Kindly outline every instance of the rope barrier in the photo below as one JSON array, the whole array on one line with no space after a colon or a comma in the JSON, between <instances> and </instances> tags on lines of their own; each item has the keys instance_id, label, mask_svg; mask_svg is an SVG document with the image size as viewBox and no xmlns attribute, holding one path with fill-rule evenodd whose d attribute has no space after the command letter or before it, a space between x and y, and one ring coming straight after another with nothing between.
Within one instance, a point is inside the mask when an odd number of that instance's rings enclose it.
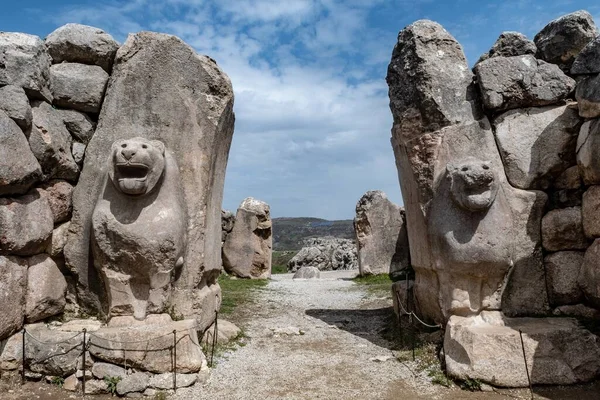
<instances>
[{"instance_id":1,"label":"rope barrier","mask_svg":"<svg viewBox=\"0 0 600 400\"><path fill-rule=\"evenodd\" d=\"M414 317L415 319L423 325L429 328L436 328L441 329L443 325L439 324L433 325L423 322L414 312L408 312L404 307L401 301L397 292L396 293L397 301L399 305L402 309L403 313L402 315L406 315Z\"/></svg>"},{"instance_id":2,"label":"rope barrier","mask_svg":"<svg viewBox=\"0 0 600 400\"><path fill-rule=\"evenodd\" d=\"M24 328L24 333L35 341L41 344L48 345L53 345L57 344L68 343L80 335L84 332L80 332L71 337L70 338L59 341L53 342L46 342L39 339L34 336L28 331Z\"/></svg>"}]
</instances>

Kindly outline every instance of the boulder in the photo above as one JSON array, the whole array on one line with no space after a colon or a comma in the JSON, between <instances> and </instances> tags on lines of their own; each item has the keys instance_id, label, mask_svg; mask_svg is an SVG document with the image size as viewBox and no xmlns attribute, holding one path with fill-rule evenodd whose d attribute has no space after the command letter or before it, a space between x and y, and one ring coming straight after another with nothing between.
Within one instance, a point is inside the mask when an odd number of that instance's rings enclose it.
<instances>
[{"instance_id":1,"label":"boulder","mask_svg":"<svg viewBox=\"0 0 600 400\"><path fill-rule=\"evenodd\" d=\"M584 183L588 185L600 184L600 119L585 121L582 126L577 140L576 151L576 158Z\"/></svg>"},{"instance_id":2,"label":"boulder","mask_svg":"<svg viewBox=\"0 0 600 400\"><path fill-rule=\"evenodd\" d=\"M166 314L150 315L143 321L139 321L130 316L113 317L107 326L99 329L91 335L89 347L89 351L95 358L120 365L126 364L136 369L158 373L169 372L172 367L172 347L174 339L173 331L177 330L177 371L184 373L190 373L199 371L205 358L198 341L195 320L186 320L174 321Z\"/></svg>"},{"instance_id":3,"label":"boulder","mask_svg":"<svg viewBox=\"0 0 600 400\"><path fill-rule=\"evenodd\" d=\"M576 320L568 318L505 318L498 312L484 312L481 316L469 317L452 316L447 324L444 342L445 357L447 372L451 377L463 380L472 379L502 387L528 387L528 380L524 360L524 356L519 332L522 331L525 355L532 385L545 384L564 385L590 381L600 375L600 345L598 337L579 326Z\"/></svg>"},{"instance_id":4,"label":"boulder","mask_svg":"<svg viewBox=\"0 0 600 400\"><path fill-rule=\"evenodd\" d=\"M531 55L509 57L494 57L477 64L474 68L481 93L484 106L488 109L494 111L508 110L508 109L550 105L559 103L568 96L575 87L575 81L566 75L555 65L537 59Z\"/></svg>"},{"instance_id":5,"label":"boulder","mask_svg":"<svg viewBox=\"0 0 600 400\"><path fill-rule=\"evenodd\" d=\"M535 55L537 51L537 48L534 42L530 40L524 35L518 32L507 31L500 34L500 35L490 50L481 56L478 63L493 57L507 57L525 55Z\"/></svg>"},{"instance_id":6,"label":"boulder","mask_svg":"<svg viewBox=\"0 0 600 400\"><path fill-rule=\"evenodd\" d=\"M552 210L542 217L542 240L543 246L547 251L578 250L586 249L589 244L585 236L583 229L582 216L581 207L573 207L569 208Z\"/></svg>"},{"instance_id":7,"label":"boulder","mask_svg":"<svg viewBox=\"0 0 600 400\"><path fill-rule=\"evenodd\" d=\"M61 107L70 108L84 112L95 113L99 113L109 76L101 67L87 65L76 63L64 63L53 65L50 69L50 86L54 100L54 104Z\"/></svg>"},{"instance_id":8,"label":"boulder","mask_svg":"<svg viewBox=\"0 0 600 400\"><path fill-rule=\"evenodd\" d=\"M29 144L33 153L38 160L46 177L49 178L58 178L70 180L75 180L79 173L79 169L72 156L71 151L72 140L71 136L65 127L59 114L50 104L43 102L32 102L33 119L32 128L29 138Z\"/></svg>"},{"instance_id":9,"label":"boulder","mask_svg":"<svg viewBox=\"0 0 600 400\"><path fill-rule=\"evenodd\" d=\"M596 74L600 73L600 34L590 41L579 53L575 59L571 68L570 73L573 75L577 75Z\"/></svg>"},{"instance_id":10,"label":"boulder","mask_svg":"<svg viewBox=\"0 0 600 400\"><path fill-rule=\"evenodd\" d=\"M42 173L41 168L36 158L31 151L27 142L27 139L19 127L4 111L0 110L0 195L13 195L22 194L28 191L30 187L42 177Z\"/></svg>"},{"instance_id":11,"label":"boulder","mask_svg":"<svg viewBox=\"0 0 600 400\"><path fill-rule=\"evenodd\" d=\"M109 393L107 381L106 383L104 380L93 379L91 380L86 380L85 393L86 394L94 395L99 394L104 394Z\"/></svg>"},{"instance_id":12,"label":"boulder","mask_svg":"<svg viewBox=\"0 0 600 400\"><path fill-rule=\"evenodd\" d=\"M173 389L174 384L173 377L173 372L158 374L151 377L149 382L149 386L153 388L162 390ZM187 387L194 385L198 379L198 374L182 374L176 373L176 388L180 388Z\"/></svg>"},{"instance_id":13,"label":"boulder","mask_svg":"<svg viewBox=\"0 0 600 400\"><path fill-rule=\"evenodd\" d=\"M554 181L552 186L556 189L560 189L573 190L578 189L583 185L579 167L576 165L565 169Z\"/></svg>"},{"instance_id":14,"label":"boulder","mask_svg":"<svg viewBox=\"0 0 600 400\"><path fill-rule=\"evenodd\" d=\"M47 254L40 254L32 257L28 259L29 268L28 271L27 290L25 310L25 318L28 323L32 323L62 313L66 303L65 297L67 286L66 280L54 261Z\"/></svg>"},{"instance_id":15,"label":"boulder","mask_svg":"<svg viewBox=\"0 0 600 400\"><path fill-rule=\"evenodd\" d=\"M42 253L49 243L53 228L53 221L51 209L46 199L38 193L38 191L34 190L28 194L15 198L0 198L0 233L0 254L10 254L27 256Z\"/></svg>"},{"instance_id":16,"label":"boulder","mask_svg":"<svg viewBox=\"0 0 600 400\"><path fill-rule=\"evenodd\" d=\"M219 318L218 323L217 340L217 344L221 345L226 344L240 337L242 330L233 323ZM212 346L212 342L214 333L214 323L204 332L203 341L207 347Z\"/></svg>"},{"instance_id":17,"label":"boulder","mask_svg":"<svg viewBox=\"0 0 600 400\"><path fill-rule=\"evenodd\" d=\"M600 74L595 75L582 78L578 83L575 93L575 97L578 103L579 111L579 116L586 118L595 118L600 117Z\"/></svg>"},{"instance_id":18,"label":"boulder","mask_svg":"<svg viewBox=\"0 0 600 400\"><path fill-rule=\"evenodd\" d=\"M117 383L116 390L119 395L122 396L129 393L138 392L143 392L149 385L150 377L148 374L141 372L136 372L123 378L122 380Z\"/></svg>"},{"instance_id":19,"label":"boulder","mask_svg":"<svg viewBox=\"0 0 600 400\"><path fill-rule=\"evenodd\" d=\"M13 371L19 369L22 364L22 333L19 332L5 339L0 341L0 371Z\"/></svg>"},{"instance_id":20,"label":"boulder","mask_svg":"<svg viewBox=\"0 0 600 400\"><path fill-rule=\"evenodd\" d=\"M582 208L582 214L583 228L585 235L589 238L593 238L600 237L600 186L596 185L589 187L583 195Z\"/></svg>"},{"instance_id":21,"label":"boulder","mask_svg":"<svg viewBox=\"0 0 600 400\"><path fill-rule=\"evenodd\" d=\"M29 97L52 102L52 97L48 85L50 58L46 52L43 41L39 37L22 33L4 32L0 32L0 63L4 66L0 71L0 86L9 85L15 85L23 88Z\"/></svg>"},{"instance_id":22,"label":"boulder","mask_svg":"<svg viewBox=\"0 0 600 400\"><path fill-rule=\"evenodd\" d=\"M215 307L213 296L200 297L197 293L207 286L213 286L221 271L221 205L226 165L233 132L233 93L230 80L210 57L198 55L192 48L174 36L149 32L142 32L130 36L117 52L110 80L110 89L104 99L97 129L86 150L83 171L73 196L73 216L69 239L65 251L66 263L78 276L78 298L84 309L99 312L106 306L105 298L106 290L97 271L91 261L91 220L98 201L105 188L105 183L111 164L108 160L113 144L118 141L138 137L162 141L166 154L170 154L177 164L181 181L182 194L179 198L183 208L184 227L187 237L184 243L183 263L174 277L169 306L188 317L202 318L204 311ZM124 200L115 210L117 214L130 210L133 205ZM136 230L137 239L147 242L143 235L151 233ZM171 203L175 202L176 194L172 194Z\"/></svg>"},{"instance_id":23,"label":"boulder","mask_svg":"<svg viewBox=\"0 0 600 400\"><path fill-rule=\"evenodd\" d=\"M357 243L357 251L359 270L361 276L373 274L393 274L399 278L410 269L410 258L407 232L406 227L404 209L392 203L382 191L370 191L364 194L356 205L356 216L354 220L354 227Z\"/></svg>"},{"instance_id":24,"label":"boulder","mask_svg":"<svg viewBox=\"0 0 600 400\"><path fill-rule=\"evenodd\" d=\"M583 264L578 277L578 283L583 292L587 302L596 308L600 308L600 239L596 239L590 247L586 250Z\"/></svg>"},{"instance_id":25,"label":"boulder","mask_svg":"<svg viewBox=\"0 0 600 400\"><path fill-rule=\"evenodd\" d=\"M32 119L32 113L30 104L25 92L21 87L13 85L8 85L6 86L0 87L0 110L4 111L8 116L16 122L23 131L28 130L31 125Z\"/></svg>"},{"instance_id":26,"label":"boulder","mask_svg":"<svg viewBox=\"0 0 600 400\"><path fill-rule=\"evenodd\" d=\"M555 306L575 304L581 302L583 296L581 290L578 285L578 278L584 258L584 252L576 251L561 251L549 255L545 257L544 262L546 273L548 290L548 294L551 305Z\"/></svg>"},{"instance_id":27,"label":"boulder","mask_svg":"<svg viewBox=\"0 0 600 400\"><path fill-rule=\"evenodd\" d=\"M293 276L293 279L320 279L320 271L317 267L309 266L303 266L296 271Z\"/></svg>"},{"instance_id":28,"label":"boulder","mask_svg":"<svg viewBox=\"0 0 600 400\"><path fill-rule=\"evenodd\" d=\"M355 242L349 239L329 238L319 238L305 239L304 246L287 264L288 271L295 272L302 267L307 266L315 267L321 271L328 270L348 270L358 268Z\"/></svg>"},{"instance_id":29,"label":"boulder","mask_svg":"<svg viewBox=\"0 0 600 400\"><path fill-rule=\"evenodd\" d=\"M72 23L60 27L47 36L45 40L45 44L48 52L51 57L54 64L65 62L97 65L103 68L106 72L110 73L115 55L120 45L114 40L112 36L100 29L95 27Z\"/></svg>"},{"instance_id":30,"label":"boulder","mask_svg":"<svg viewBox=\"0 0 600 400\"><path fill-rule=\"evenodd\" d=\"M578 117L576 107L564 105L539 108L532 108L512 110L501 115L494 120L496 138L503 161L508 180L512 185L522 189L547 189L555 178L567 168L576 164L575 152L577 139L582 121Z\"/></svg>"},{"instance_id":31,"label":"boulder","mask_svg":"<svg viewBox=\"0 0 600 400\"><path fill-rule=\"evenodd\" d=\"M22 328L24 319L25 303L27 287L27 260L16 257L10 257L0 256L0 302L3 306L3 310L0 314L0 339L6 338ZM2 362L4 362L4 356L2 356Z\"/></svg>"},{"instance_id":32,"label":"boulder","mask_svg":"<svg viewBox=\"0 0 600 400\"><path fill-rule=\"evenodd\" d=\"M26 363L31 371L54 376L67 376L76 372L78 363L81 358L83 335L71 332L64 332L57 329L52 329L41 323L40 323L25 326L27 333L25 337L25 343Z\"/></svg>"},{"instance_id":33,"label":"boulder","mask_svg":"<svg viewBox=\"0 0 600 400\"><path fill-rule=\"evenodd\" d=\"M118 377L122 379L127 376L127 370L119 366L113 364L101 362L95 362L92 368L92 372L93 376L99 379L103 379L106 377Z\"/></svg>"},{"instance_id":34,"label":"boulder","mask_svg":"<svg viewBox=\"0 0 600 400\"><path fill-rule=\"evenodd\" d=\"M75 374L72 374L65 379L63 385L62 383L62 388L65 390L73 392L79 391L81 387L81 384Z\"/></svg>"},{"instance_id":35,"label":"boulder","mask_svg":"<svg viewBox=\"0 0 600 400\"><path fill-rule=\"evenodd\" d=\"M223 265L226 272L241 278L262 279L268 279L271 275L272 241L272 225L269 204L250 197L244 200L238 208L235 219L235 223L232 230L228 235L223 246Z\"/></svg>"},{"instance_id":36,"label":"boulder","mask_svg":"<svg viewBox=\"0 0 600 400\"><path fill-rule=\"evenodd\" d=\"M86 114L75 110L59 109L57 111L61 118L65 126L75 140L87 145L94 133L96 125Z\"/></svg>"},{"instance_id":37,"label":"boulder","mask_svg":"<svg viewBox=\"0 0 600 400\"><path fill-rule=\"evenodd\" d=\"M598 34L597 29L592 17L587 11L581 10L563 16L548 23L539 33L535 35L534 40L538 50L537 57L550 63L556 64L565 71L569 71L574 61L582 49Z\"/></svg>"},{"instance_id":38,"label":"boulder","mask_svg":"<svg viewBox=\"0 0 600 400\"><path fill-rule=\"evenodd\" d=\"M41 185L38 190L41 196L45 197L52 211L54 224L57 224L69 220L71 216L72 206L72 193L74 189L73 185L63 180L52 180Z\"/></svg>"}]
</instances>

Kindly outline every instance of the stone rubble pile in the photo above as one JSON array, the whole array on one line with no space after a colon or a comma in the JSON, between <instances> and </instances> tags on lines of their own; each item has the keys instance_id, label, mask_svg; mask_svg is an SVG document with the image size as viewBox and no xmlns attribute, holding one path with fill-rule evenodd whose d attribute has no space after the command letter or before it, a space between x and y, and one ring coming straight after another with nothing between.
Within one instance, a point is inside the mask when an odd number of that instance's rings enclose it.
<instances>
[{"instance_id":1,"label":"stone rubble pile","mask_svg":"<svg viewBox=\"0 0 600 400\"><path fill-rule=\"evenodd\" d=\"M288 262L287 267L289 272L295 272L301 268L307 266L316 268L320 271L337 270L349 270L358 268L358 263L356 250L356 246L353 240L328 237L323 237L319 238L304 239L304 247Z\"/></svg>"}]
</instances>

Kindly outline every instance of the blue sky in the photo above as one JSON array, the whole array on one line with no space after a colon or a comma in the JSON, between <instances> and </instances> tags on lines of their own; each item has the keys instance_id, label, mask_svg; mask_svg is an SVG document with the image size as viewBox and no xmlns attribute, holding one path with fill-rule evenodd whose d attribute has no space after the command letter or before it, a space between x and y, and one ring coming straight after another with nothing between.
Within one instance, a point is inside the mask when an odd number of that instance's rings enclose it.
<instances>
[{"instance_id":1,"label":"blue sky","mask_svg":"<svg viewBox=\"0 0 600 400\"><path fill-rule=\"evenodd\" d=\"M502 31L519 31L531 38L550 20L579 9L587 9L600 23L600 4L595 1L508 0L504 1L364 0L220 0L87 0L30 0L21 2L4 2L0 20L0 30L31 33L44 37L64 23L75 22L101 27L122 43L130 32L149 30L176 34L201 53L210 55L232 79L235 95L236 125L225 182L224 208L234 210L245 197L250 196L269 202L273 216L312 216L332 219L353 218L356 202L366 190L381 189L395 202L402 203L395 164L389 140L391 124L385 79L387 65L399 30L417 19L426 18L439 22L460 41L471 65L490 47Z\"/></svg>"}]
</instances>

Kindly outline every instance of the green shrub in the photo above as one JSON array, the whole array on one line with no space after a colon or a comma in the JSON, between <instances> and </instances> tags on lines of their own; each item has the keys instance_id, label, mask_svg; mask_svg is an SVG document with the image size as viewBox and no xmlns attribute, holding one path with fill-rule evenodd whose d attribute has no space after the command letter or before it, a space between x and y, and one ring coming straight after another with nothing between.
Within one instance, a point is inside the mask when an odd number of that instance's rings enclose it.
<instances>
[{"instance_id":1,"label":"green shrub","mask_svg":"<svg viewBox=\"0 0 600 400\"><path fill-rule=\"evenodd\" d=\"M109 393L113 396L117 394L117 385L122 379L121 377L117 376L104 376L104 381L107 385L107 389Z\"/></svg>"}]
</instances>

